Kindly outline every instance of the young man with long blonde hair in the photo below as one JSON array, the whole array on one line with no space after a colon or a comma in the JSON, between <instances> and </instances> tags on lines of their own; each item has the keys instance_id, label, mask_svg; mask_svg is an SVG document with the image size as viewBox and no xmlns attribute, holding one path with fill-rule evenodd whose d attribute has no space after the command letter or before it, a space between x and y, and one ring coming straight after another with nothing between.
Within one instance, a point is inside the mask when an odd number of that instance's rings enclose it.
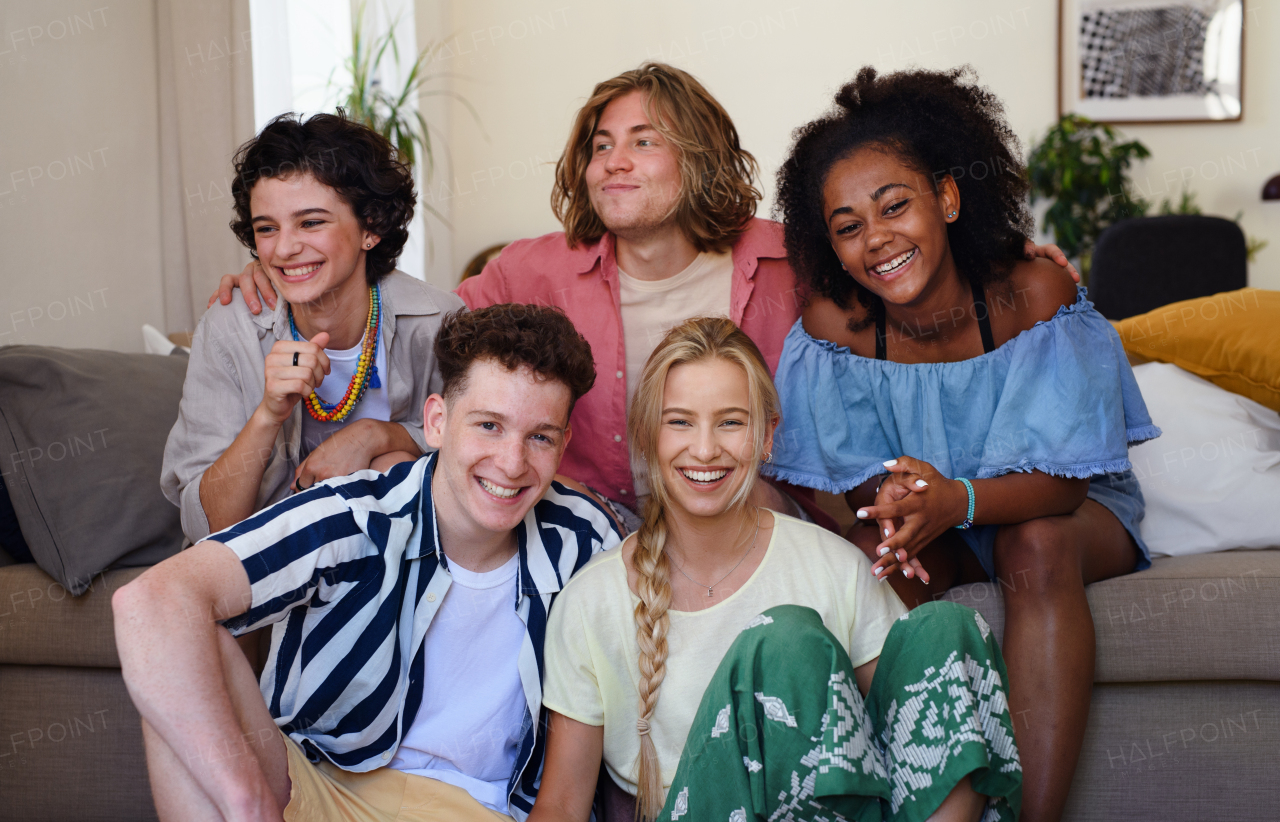
<instances>
[{"instance_id":1,"label":"young man with long blonde hair","mask_svg":"<svg viewBox=\"0 0 1280 822\"><path fill-rule=\"evenodd\" d=\"M648 63L598 84L577 115L557 170L550 203L565 231L510 244L481 274L462 283L457 292L472 308L500 301L552 302L563 307L591 343L602 380L583 402L576 423L583 446L566 454L565 473L640 513L637 499L648 492L643 462L632 460L625 441L626 409L648 356L669 328L694 315L719 315L731 319L759 344L771 369L776 367L783 338L802 306L776 223L753 217L761 194L755 184L759 171L755 158L742 147L730 115L692 75L668 65ZM761 501L782 510L795 511L764 485Z\"/></svg>"}]
</instances>

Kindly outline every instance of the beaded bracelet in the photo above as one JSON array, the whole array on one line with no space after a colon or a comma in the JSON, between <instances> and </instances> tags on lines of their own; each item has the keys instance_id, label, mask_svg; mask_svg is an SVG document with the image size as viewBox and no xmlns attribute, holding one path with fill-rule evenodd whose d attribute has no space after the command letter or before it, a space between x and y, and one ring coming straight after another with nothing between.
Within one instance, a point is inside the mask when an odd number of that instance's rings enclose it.
<instances>
[{"instance_id":1,"label":"beaded bracelet","mask_svg":"<svg viewBox=\"0 0 1280 822\"><path fill-rule=\"evenodd\" d=\"M964 478L957 478L966 488L968 495L968 505L967 514L963 522L953 527L958 529L967 530L973 526L973 519L975 508L975 496L973 487L970 481Z\"/></svg>"}]
</instances>

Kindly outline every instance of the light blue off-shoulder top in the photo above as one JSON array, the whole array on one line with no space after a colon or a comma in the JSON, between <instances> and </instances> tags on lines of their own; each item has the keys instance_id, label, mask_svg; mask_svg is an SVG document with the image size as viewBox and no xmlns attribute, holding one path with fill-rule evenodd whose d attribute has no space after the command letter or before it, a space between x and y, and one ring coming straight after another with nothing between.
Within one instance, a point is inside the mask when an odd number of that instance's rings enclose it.
<instances>
[{"instance_id":1,"label":"light blue off-shoulder top","mask_svg":"<svg viewBox=\"0 0 1280 822\"><path fill-rule=\"evenodd\" d=\"M775 436L774 461L765 470L794 484L840 494L885 471L882 462L905 454L926 461L949 478L988 478L1035 469L1055 476L1091 479L1090 495L1113 511L1135 539L1143 556L1139 569L1150 564L1137 528L1143 512L1142 498L1128 458L1128 447L1159 436L1160 430L1153 425L1116 331L1093 307L1084 288L1078 286L1076 301L987 354L958 362L906 364L855 356L847 348L809 336L798 319L788 334L776 375L783 419ZM993 542L996 525L972 529L991 533L970 535L982 542ZM975 549L991 574L990 552Z\"/></svg>"}]
</instances>

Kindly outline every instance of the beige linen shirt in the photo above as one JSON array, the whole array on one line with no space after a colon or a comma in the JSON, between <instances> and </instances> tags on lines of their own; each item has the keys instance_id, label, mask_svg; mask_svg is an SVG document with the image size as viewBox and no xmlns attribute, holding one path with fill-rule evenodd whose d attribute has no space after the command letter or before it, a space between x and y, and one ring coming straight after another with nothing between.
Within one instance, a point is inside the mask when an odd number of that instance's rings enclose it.
<instances>
[{"instance_id":1,"label":"beige linen shirt","mask_svg":"<svg viewBox=\"0 0 1280 822\"><path fill-rule=\"evenodd\" d=\"M198 494L202 475L234 441L262 400L265 387L265 358L277 340L291 340L287 305L282 299L273 313L252 314L241 298L226 306L216 304L205 313L196 328L178 416L166 443L161 480L164 496L180 508L182 529L192 543L209 535L210 528ZM425 453L430 451L424 439L422 410L428 395L441 391L442 383L432 346L445 313L464 307L462 299L396 271L380 280L383 310L382 331L389 373L382 377L388 393L391 421L401 424ZM280 429L270 453L262 456L267 462L256 500L256 511L287 497L300 455L303 407L298 403Z\"/></svg>"}]
</instances>

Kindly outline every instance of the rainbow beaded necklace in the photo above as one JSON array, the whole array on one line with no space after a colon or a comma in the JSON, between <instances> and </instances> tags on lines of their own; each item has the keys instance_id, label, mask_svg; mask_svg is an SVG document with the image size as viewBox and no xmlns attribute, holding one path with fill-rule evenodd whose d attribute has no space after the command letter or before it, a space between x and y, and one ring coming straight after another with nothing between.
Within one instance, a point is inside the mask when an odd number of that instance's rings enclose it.
<instances>
[{"instance_id":1,"label":"rainbow beaded necklace","mask_svg":"<svg viewBox=\"0 0 1280 822\"><path fill-rule=\"evenodd\" d=\"M369 387L376 389L381 387L375 362L381 315L380 289L375 285L370 287L370 309L361 351L354 374L342 399L334 404L325 403L314 391L304 400L304 405L312 418L321 422L340 422L346 419ZM295 341L305 341L295 327L291 305L289 311L290 330Z\"/></svg>"}]
</instances>

